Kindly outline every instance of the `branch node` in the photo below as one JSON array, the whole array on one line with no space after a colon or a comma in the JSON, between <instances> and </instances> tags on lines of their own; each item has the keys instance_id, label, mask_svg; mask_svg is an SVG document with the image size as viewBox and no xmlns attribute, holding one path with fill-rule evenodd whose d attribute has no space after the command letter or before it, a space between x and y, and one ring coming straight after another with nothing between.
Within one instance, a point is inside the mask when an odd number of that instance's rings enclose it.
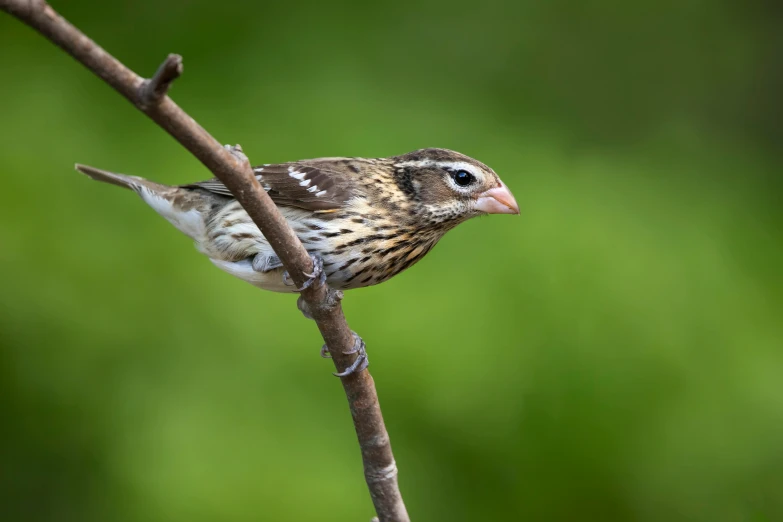
<instances>
[{"instance_id":1,"label":"branch node","mask_svg":"<svg viewBox=\"0 0 783 522\"><path fill-rule=\"evenodd\" d=\"M232 145L225 144L224 149L228 151L234 159L238 161L240 168L246 167L248 168L252 167L250 163L249 159L244 153L242 148L240 144Z\"/></svg>"},{"instance_id":2,"label":"branch node","mask_svg":"<svg viewBox=\"0 0 783 522\"><path fill-rule=\"evenodd\" d=\"M243 149L240 144L230 145L226 144L223 149L225 149L241 162L249 162L248 157L244 154Z\"/></svg>"},{"instance_id":3,"label":"branch node","mask_svg":"<svg viewBox=\"0 0 783 522\"><path fill-rule=\"evenodd\" d=\"M159 104L166 95L171 85L183 72L183 65L182 56L175 54L169 54L162 64L161 64L152 78L144 81L140 87L139 98L139 102L142 107L146 109Z\"/></svg>"},{"instance_id":4,"label":"branch node","mask_svg":"<svg viewBox=\"0 0 783 522\"><path fill-rule=\"evenodd\" d=\"M374 471L367 470L365 474L367 482L378 482L396 478L398 474L398 469L395 461L392 461L390 465L382 468L373 470Z\"/></svg>"},{"instance_id":5,"label":"branch node","mask_svg":"<svg viewBox=\"0 0 783 522\"><path fill-rule=\"evenodd\" d=\"M340 290L336 290L330 287L327 287L326 295L323 301L319 302L314 306L308 303L302 294L297 300L297 307L304 317L311 320L315 320L313 312L324 314L329 312L339 305L345 294Z\"/></svg>"},{"instance_id":6,"label":"branch node","mask_svg":"<svg viewBox=\"0 0 783 522\"><path fill-rule=\"evenodd\" d=\"M343 291L330 288L328 288L326 297L324 301L324 306L327 308L332 308L338 306L343 299L344 295Z\"/></svg>"}]
</instances>

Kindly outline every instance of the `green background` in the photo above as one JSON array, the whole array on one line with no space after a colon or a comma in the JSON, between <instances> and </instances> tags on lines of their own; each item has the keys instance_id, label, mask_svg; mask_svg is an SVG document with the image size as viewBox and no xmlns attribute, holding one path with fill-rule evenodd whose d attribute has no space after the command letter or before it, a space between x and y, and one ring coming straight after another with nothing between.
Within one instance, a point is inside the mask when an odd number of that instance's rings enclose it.
<instances>
[{"instance_id":1,"label":"green background","mask_svg":"<svg viewBox=\"0 0 783 522\"><path fill-rule=\"evenodd\" d=\"M169 51L183 54L186 74L171 89L173 98L222 143L241 143L254 164L324 156L389 156L432 145L459 150L491 165L515 193L523 215L474 219L451 232L423 262L386 284L348 293L344 305L351 326L364 336L398 463L404 497L414 521L783 521L783 300L782 8L775 2L612 0L351 3L140 0L107 2L54 1L54 7L131 68L148 77ZM183 183L212 177L197 161L117 94L54 46L7 15L0 15L0 486L2 521L367 521L373 513L343 392L329 362L320 359L318 330L296 312L294 296L264 293L217 270L181 235L129 192L92 182L72 170L76 161L169 183Z\"/></svg>"}]
</instances>

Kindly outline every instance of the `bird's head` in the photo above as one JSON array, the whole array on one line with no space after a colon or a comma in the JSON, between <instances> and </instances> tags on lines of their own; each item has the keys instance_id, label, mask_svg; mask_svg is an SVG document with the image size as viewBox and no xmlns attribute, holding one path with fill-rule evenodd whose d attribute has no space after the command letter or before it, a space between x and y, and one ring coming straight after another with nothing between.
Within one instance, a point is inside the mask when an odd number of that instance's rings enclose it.
<instances>
[{"instance_id":1,"label":"bird's head","mask_svg":"<svg viewBox=\"0 0 783 522\"><path fill-rule=\"evenodd\" d=\"M394 165L396 183L409 199L414 202L414 210L420 213L420 217L434 224L456 224L472 217L484 214L519 214L519 208L511 192L490 167L474 159L457 152L445 149L430 148L419 150L392 158Z\"/></svg>"}]
</instances>

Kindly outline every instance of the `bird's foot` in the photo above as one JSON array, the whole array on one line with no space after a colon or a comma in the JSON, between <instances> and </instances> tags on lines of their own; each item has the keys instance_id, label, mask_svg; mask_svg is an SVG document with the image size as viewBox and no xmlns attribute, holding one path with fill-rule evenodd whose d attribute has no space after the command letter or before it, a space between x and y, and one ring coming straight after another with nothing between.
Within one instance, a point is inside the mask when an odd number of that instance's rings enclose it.
<instances>
[{"instance_id":1,"label":"bird's foot","mask_svg":"<svg viewBox=\"0 0 783 522\"><path fill-rule=\"evenodd\" d=\"M357 354L356 360L342 372L333 374L339 377L345 377L365 370L369 364L365 343L361 337L356 333L352 332L354 339L354 345L351 350L343 352L346 355ZM321 347L321 357L326 358L330 358L332 357L326 344Z\"/></svg>"},{"instance_id":2,"label":"bird's foot","mask_svg":"<svg viewBox=\"0 0 783 522\"><path fill-rule=\"evenodd\" d=\"M314 254L309 254L313 262L313 266L312 273L304 273L304 276L308 279L303 283L302 287L295 289L298 293L310 287L315 281L319 281L320 285L326 283L326 274L323 268L323 259ZM287 271L283 273L283 281L285 285L292 286L295 284L291 279Z\"/></svg>"},{"instance_id":3,"label":"bird's foot","mask_svg":"<svg viewBox=\"0 0 783 522\"><path fill-rule=\"evenodd\" d=\"M251 263L254 271L264 273L265 273L284 266L277 255L266 255L263 253L257 253L253 258Z\"/></svg>"}]
</instances>

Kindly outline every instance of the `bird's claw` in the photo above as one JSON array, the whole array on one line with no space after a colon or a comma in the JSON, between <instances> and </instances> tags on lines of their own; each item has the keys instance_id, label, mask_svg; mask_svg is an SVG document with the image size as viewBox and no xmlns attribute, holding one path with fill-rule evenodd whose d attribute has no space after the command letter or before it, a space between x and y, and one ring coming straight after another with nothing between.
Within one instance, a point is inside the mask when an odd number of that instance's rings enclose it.
<instances>
[{"instance_id":1,"label":"bird's claw","mask_svg":"<svg viewBox=\"0 0 783 522\"><path fill-rule=\"evenodd\" d=\"M298 293L310 287L317 280L322 286L326 281L326 274L323 268L323 259L316 255L310 253L310 256L313 262L313 268L312 273L302 273L308 279L303 283L302 287L295 289ZM286 270L283 274L283 281L285 285L290 286L296 285Z\"/></svg>"},{"instance_id":2,"label":"bird's claw","mask_svg":"<svg viewBox=\"0 0 783 522\"><path fill-rule=\"evenodd\" d=\"M365 370L369 364L365 343L361 337L353 331L354 341L354 345L352 349L342 353L346 355L358 354L354 362L342 372L336 372L332 374L338 377L345 377ZM325 358L332 358L328 348L325 344L321 350L321 356Z\"/></svg>"}]
</instances>

